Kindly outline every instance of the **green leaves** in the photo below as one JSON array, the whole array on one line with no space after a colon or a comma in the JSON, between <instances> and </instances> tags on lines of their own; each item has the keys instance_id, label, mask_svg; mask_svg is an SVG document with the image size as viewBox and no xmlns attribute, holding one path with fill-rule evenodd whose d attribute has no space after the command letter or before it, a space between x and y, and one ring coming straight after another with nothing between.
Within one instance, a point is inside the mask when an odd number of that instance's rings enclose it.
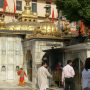
<instances>
[{"instance_id":1,"label":"green leaves","mask_svg":"<svg viewBox=\"0 0 90 90\"><path fill-rule=\"evenodd\" d=\"M57 0L55 1L58 11L61 10L62 10L64 16L65 14L66 18L70 20L71 21L75 21L82 20L86 23L84 24L90 23L90 0Z\"/></svg>"}]
</instances>

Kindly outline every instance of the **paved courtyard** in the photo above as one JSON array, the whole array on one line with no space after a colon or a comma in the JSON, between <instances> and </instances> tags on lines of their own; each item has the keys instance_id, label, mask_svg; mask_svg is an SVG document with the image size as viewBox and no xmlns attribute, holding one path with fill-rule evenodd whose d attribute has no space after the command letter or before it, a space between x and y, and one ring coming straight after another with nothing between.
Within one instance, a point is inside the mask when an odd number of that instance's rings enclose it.
<instances>
[{"instance_id":1,"label":"paved courtyard","mask_svg":"<svg viewBox=\"0 0 90 90\"><path fill-rule=\"evenodd\" d=\"M30 82L25 84L25 86L23 87L17 85L19 84L12 82L13 83L9 82L0 82L0 90L39 90L37 88L33 88L31 83ZM48 90L63 90L63 89L55 87L53 87Z\"/></svg>"},{"instance_id":2,"label":"paved courtyard","mask_svg":"<svg viewBox=\"0 0 90 90\"><path fill-rule=\"evenodd\" d=\"M0 90L38 90L34 88L33 88L31 84L32 83L25 83L27 84L23 87L17 85L19 84L12 82L13 83L9 82L0 82Z\"/></svg>"}]
</instances>

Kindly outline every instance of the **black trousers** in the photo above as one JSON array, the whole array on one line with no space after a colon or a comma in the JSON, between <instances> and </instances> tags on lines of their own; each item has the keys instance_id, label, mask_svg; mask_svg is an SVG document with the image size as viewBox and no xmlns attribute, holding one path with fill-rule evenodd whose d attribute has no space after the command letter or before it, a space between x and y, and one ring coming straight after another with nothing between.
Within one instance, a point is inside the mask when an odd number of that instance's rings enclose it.
<instances>
[{"instance_id":1,"label":"black trousers","mask_svg":"<svg viewBox=\"0 0 90 90\"><path fill-rule=\"evenodd\" d=\"M74 78L70 77L72 78L65 78L65 89L63 90L75 90L75 85Z\"/></svg>"}]
</instances>

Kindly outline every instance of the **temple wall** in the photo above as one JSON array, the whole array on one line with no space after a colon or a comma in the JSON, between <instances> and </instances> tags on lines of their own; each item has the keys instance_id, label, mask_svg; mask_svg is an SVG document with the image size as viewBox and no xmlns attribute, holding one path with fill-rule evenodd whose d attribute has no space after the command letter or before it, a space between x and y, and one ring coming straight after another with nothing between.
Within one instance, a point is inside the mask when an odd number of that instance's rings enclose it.
<instances>
[{"instance_id":1,"label":"temple wall","mask_svg":"<svg viewBox=\"0 0 90 90\"><path fill-rule=\"evenodd\" d=\"M43 18L45 17L45 12L46 12L44 7L45 7L46 3L45 2L37 2L37 14L38 16L41 17L41 19L39 18L40 21L42 21L43 19L42 19L42 16ZM5 12L14 13L14 1L13 0L8 0L8 7L6 7L6 11ZM14 21L18 21L13 17L13 14L5 14L5 21L7 24L8 22L13 22L13 19ZM51 5L51 15L50 16L52 18L52 12L54 10L54 18L57 18L58 14L57 13L56 5L54 4ZM19 1L22 1L22 10L21 11L19 10L16 11L16 13L22 13L23 10L24 10L25 2L24 0L19 0ZM32 7L32 2L30 2L30 5ZM0 11L2 11L2 8L0 8ZM42 19L42 20L41 19Z\"/></svg>"},{"instance_id":2,"label":"temple wall","mask_svg":"<svg viewBox=\"0 0 90 90\"><path fill-rule=\"evenodd\" d=\"M87 51L85 50L78 50L76 51L70 51L65 53L65 57L64 62L66 65L67 60L73 60L77 58L79 58L84 64L84 62L87 57Z\"/></svg>"},{"instance_id":3,"label":"temple wall","mask_svg":"<svg viewBox=\"0 0 90 90\"><path fill-rule=\"evenodd\" d=\"M52 48L52 46L56 45L55 49L56 48L59 48L63 47L63 43L58 41L52 40L54 41L50 40L40 40L36 39L38 40L35 39L33 40L29 40L24 42L26 51L26 53L29 49L31 51L32 57L32 83L35 83L32 85L36 85L37 83L37 71L38 67L40 67L42 62L42 58L45 53L44 51L43 53L43 50L47 50Z\"/></svg>"},{"instance_id":4,"label":"temple wall","mask_svg":"<svg viewBox=\"0 0 90 90\"><path fill-rule=\"evenodd\" d=\"M46 17L45 16L46 11L44 7L45 7L46 4L44 3L37 3L37 15L42 17ZM58 16L57 12L56 5L52 4L51 7L51 13L50 17L52 17L52 12L54 9L54 18L57 18Z\"/></svg>"},{"instance_id":5,"label":"temple wall","mask_svg":"<svg viewBox=\"0 0 90 90\"><path fill-rule=\"evenodd\" d=\"M85 61L87 57L90 57L89 53L90 54L89 44L90 46L90 44L86 43L80 43L82 44L78 44L65 47L67 48L65 54L65 58L64 56L65 60L64 58L64 63L66 66L67 60L73 60L73 67L75 71L75 84L76 90L80 90L81 88L81 80L82 76L81 78L82 75L81 74L84 67Z\"/></svg>"},{"instance_id":6,"label":"temple wall","mask_svg":"<svg viewBox=\"0 0 90 90\"><path fill-rule=\"evenodd\" d=\"M65 61L67 61L69 59L81 58L79 59L84 63L87 57L90 57L90 43L88 42L86 43L79 44L68 46L66 47L65 54Z\"/></svg>"},{"instance_id":7,"label":"temple wall","mask_svg":"<svg viewBox=\"0 0 90 90\"><path fill-rule=\"evenodd\" d=\"M87 57L90 57L90 50L87 50Z\"/></svg>"},{"instance_id":8,"label":"temple wall","mask_svg":"<svg viewBox=\"0 0 90 90\"><path fill-rule=\"evenodd\" d=\"M4 81L2 80L7 81L17 81L18 77L16 70L16 66L22 67L23 65L23 49L22 45L21 38L17 36L18 37L6 36L1 36L0 39L0 81Z\"/></svg>"},{"instance_id":9,"label":"temple wall","mask_svg":"<svg viewBox=\"0 0 90 90\"><path fill-rule=\"evenodd\" d=\"M45 50L51 49L54 44L57 45L59 44L58 48L63 47L63 43L62 42L58 42L52 41L46 40L48 41L36 41L35 44L35 48L33 49L35 49L34 53L34 57L33 68L34 69L33 72L33 78L32 76L33 80L33 83L37 84L37 73L36 75L38 67L40 67L42 62L42 58L45 53L45 52L42 51Z\"/></svg>"},{"instance_id":10,"label":"temple wall","mask_svg":"<svg viewBox=\"0 0 90 90\"><path fill-rule=\"evenodd\" d=\"M90 57L90 42L88 42L87 45L88 49L87 47L87 57Z\"/></svg>"}]
</instances>

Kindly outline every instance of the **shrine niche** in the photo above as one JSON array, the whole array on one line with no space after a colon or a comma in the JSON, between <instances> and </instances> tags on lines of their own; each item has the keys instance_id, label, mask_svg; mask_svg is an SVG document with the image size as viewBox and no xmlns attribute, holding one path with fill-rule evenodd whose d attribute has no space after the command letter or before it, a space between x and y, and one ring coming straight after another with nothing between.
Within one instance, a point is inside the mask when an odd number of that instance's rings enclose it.
<instances>
[{"instance_id":1,"label":"shrine niche","mask_svg":"<svg viewBox=\"0 0 90 90\"><path fill-rule=\"evenodd\" d=\"M28 79L31 81L32 81L32 55L30 50L27 50L26 56L27 68Z\"/></svg>"}]
</instances>

